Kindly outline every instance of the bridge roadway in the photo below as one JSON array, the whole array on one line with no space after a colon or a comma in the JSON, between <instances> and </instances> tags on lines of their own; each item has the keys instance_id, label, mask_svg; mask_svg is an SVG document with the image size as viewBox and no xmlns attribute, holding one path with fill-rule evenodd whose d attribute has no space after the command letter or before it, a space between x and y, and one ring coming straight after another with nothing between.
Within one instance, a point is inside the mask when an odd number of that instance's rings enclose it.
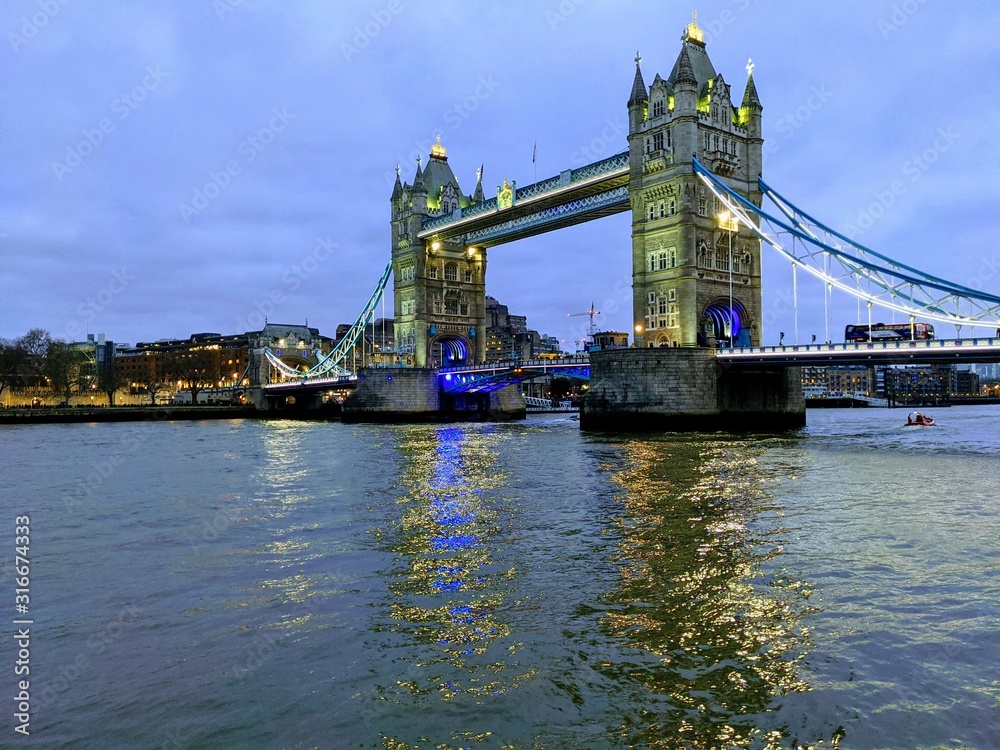
<instances>
[{"instance_id":1,"label":"bridge roadway","mask_svg":"<svg viewBox=\"0 0 1000 750\"><path fill-rule=\"evenodd\" d=\"M1000 338L969 338L965 339L944 339L862 342L720 349L717 356L719 362L728 366L768 365L785 366L874 365L1000 363Z\"/></svg>"},{"instance_id":2,"label":"bridge roadway","mask_svg":"<svg viewBox=\"0 0 1000 750\"><path fill-rule=\"evenodd\" d=\"M512 205L501 207L496 197L426 221L416 237L421 240L440 240L462 236L467 244L489 247L624 211L630 208L628 192L629 174L628 152L625 152L574 170L566 170L558 175L523 187L516 187Z\"/></svg>"},{"instance_id":3,"label":"bridge roadway","mask_svg":"<svg viewBox=\"0 0 1000 750\"><path fill-rule=\"evenodd\" d=\"M555 359L523 360L445 368L440 370L439 381L444 392L449 393L485 393L532 378L548 374L559 374L565 376L579 378L589 378L589 357L585 355Z\"/></svg>"},{"instance_id":4,"label":"bridge roadway","mask_svg":"<svg viewBox=\"0 0 1000 750\"><path fill-rule=\"evenodd\" d=\"M769 365L778 366L880 365L1000 363L1000 338L969 338L965 339L941 339L732 348L716 350L717 362L728 367ZM488 392L544 374L556 374L585 379L589 376L589 357L584 355L555 359L521 360L445 368L439 369L439 380L442 390L449 393L465 393ZM266 384L263 389L270 394L313 391L339 387L355 387L358 375L336 377L291 379L283 382Z\"/></svg>"}]
</instances>

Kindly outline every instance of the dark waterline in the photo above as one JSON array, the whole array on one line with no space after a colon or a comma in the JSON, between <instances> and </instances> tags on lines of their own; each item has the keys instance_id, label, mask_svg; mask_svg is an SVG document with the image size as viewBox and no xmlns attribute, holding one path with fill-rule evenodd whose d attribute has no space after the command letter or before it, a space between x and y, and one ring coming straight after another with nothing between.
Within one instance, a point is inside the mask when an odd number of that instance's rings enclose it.
<instances>
[{"instance_id":1,"label":"dark waterline","mask_svg":"<svg viewBox=\"0 0 1000 750\"><path fill-rule=\"evenodd\" d=\"M26 740L12 731L11 700L3 711L1 746L36 747L459 748L794 747L1000 747L1000 507L1000 407L955 407L939 412L940 427L903 430L899 411L876 410L812 411L805 431L780 437L712 435L605 436L581 434L575 421L555 414L503 425L379 426L253 421L0 427L5 518L30 512L32 532L32 734ZM14 651L5 639L2 692L12 697Z\"/></svg>"}]
</instances>

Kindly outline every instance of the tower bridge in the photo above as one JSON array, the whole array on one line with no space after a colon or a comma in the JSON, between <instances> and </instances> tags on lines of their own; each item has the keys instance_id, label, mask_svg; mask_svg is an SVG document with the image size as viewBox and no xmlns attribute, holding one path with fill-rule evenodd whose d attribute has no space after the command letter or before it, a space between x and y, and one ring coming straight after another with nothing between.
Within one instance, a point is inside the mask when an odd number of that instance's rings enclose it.
<instances>
[{"instance_id":1,"label":"tower bridge","mask_svg":"<svg viewBox=\"0 0 1000 750\"><path fill-rule=\"evenodd\" d=\"M799 270L821 281L825 302L834 288L866 302L870 324L873 305L924 320L997 329L1000 297L949 282L864 247L814 219L764 182L762 174L762 106L749 63L739 105L734 104L732 87L709 59L702 31L693 21L684 28L679 54L667 77L656 74L647 87L638 54L627 104L629 127L625 152L521 187L507 178L487 197L480 169L472 194L461 191L440 138L407 182L398 168L390 200L390 262L349 335L305 373L267 352L269 363L289 381L268 391L317 390L321 380L350 379L349 358L392 278L395 368L357 374L358 393L345 404L345 418L402 419L435 413L523 411L523 401L504 400L509 385L534 374L530 367L485 365L487 251L509 242L630 210L634 348L593 353L585 366L592 382L580 424L596 428L715 427L750 418L779 428L804 424L804 407L796 366L809 362L1000 361L997 339L897 347L762 347L761 246L772 248L792 264L796 311Z\"/></svg>"}]
</instances>

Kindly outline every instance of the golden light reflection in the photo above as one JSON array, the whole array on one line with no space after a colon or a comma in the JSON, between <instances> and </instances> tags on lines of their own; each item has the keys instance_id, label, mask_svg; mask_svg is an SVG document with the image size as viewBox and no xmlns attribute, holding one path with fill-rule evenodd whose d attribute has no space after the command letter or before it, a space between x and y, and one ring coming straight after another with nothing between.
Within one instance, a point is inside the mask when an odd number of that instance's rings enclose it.
<instances>
[{"instance_id":1,"label":"golden light reflection","mask_svg":"<svg viewBox=\"0 0 1000 750\"><path fill-rule=\"evenodd\" d=\"M404 461L399 487L406 489L398 499L399 515L393 528L378 535L396 556L396 565L390 576L389 629L412 639L406 656L399 659L403 674L386 690L387 696L436 695L445 701L470 700L479 703L510 691L535 672L511 658L522 648L502 614L518 604L510 595L518 570L503 561L498 544L505 518L512 510L500 495L508 477L497 462L497 437L491 429L473 426L408 428L402 450Z\"/></svg>"},{"instance_id":2,"label":"golden light reflection","mask_svg":"<svg viewBox=\"0 0 1000 750\"><path fill-rule=\"evenodd\" d=\"M618 543L614 561L620 569L619 587L605 597L609 606L602 629L630 646L657 657L655 664L604 663L604 671L617 680L636 683L666 699L630 717L612 732L631 744L659 748L713 748L780 747L789 736L783 727L774 728L759 717L774 710L776 697L809 689L798 668L810 645L809 631L803 622L810 590L806 584L776 572L779 566L767 564L779 554L772 540L773 530L763 530L758 518L767 502L767 478L756 462L764 447L745 441L662 440L630 442L622 447L623 466L607 466L621 490L621 512L614 522Z\"/></svg>"}]
</instances>

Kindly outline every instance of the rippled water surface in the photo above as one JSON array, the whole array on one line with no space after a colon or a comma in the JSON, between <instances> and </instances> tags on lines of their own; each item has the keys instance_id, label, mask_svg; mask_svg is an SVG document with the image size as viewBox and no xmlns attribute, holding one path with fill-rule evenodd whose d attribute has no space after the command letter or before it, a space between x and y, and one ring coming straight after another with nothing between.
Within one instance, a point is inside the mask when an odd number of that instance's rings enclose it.
<instances>
[{"instance_id":1,"label":"rippled water surface","mask_svg":"<svg viewBox=\"0 0 1000 750\"><path fill-rule=\"evenodd\" d=\"M904 429L900 410L811 410L807 430L783 436L678 435L612 436L581 434L576 421L552 415L504 425L380 426L251 421L38 426L0 429L2 502L12 553L14 514L30 513L32 533L31 738L12 733L10 699L0 718L0 746L54 748L788 748L800 746L855 748L1000 748L1000 407L955 407L936 411L937 427ZM2 648L0 691L12 697L14 651L9 637ZM15 588L5 552L3 586Z\"/></svg>"}]
</instances>

